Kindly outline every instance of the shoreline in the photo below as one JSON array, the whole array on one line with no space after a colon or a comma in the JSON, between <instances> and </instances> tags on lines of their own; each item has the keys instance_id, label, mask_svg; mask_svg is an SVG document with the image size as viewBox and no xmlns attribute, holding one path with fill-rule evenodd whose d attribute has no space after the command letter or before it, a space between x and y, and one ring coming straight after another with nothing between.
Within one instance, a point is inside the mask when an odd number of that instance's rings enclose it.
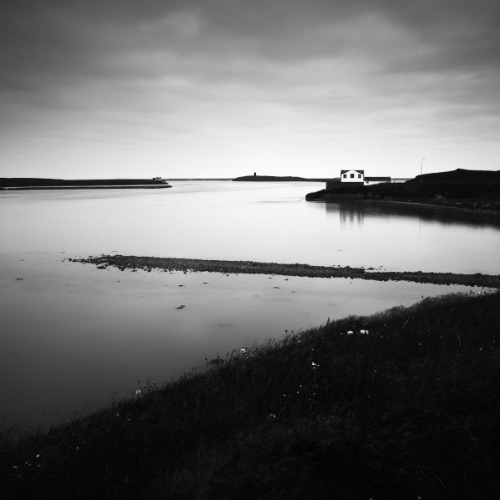
<instances>
[{"instance_id":1,"label":"shoreline","mask_svg":"<svg viewBox=\"0 0 500 500\"><path fill-rule=\"evenodd\" d=\"M171 187L168 182L160 177L150 178L127 178L115 179L111 178L99 179L70 179L38 178L4 178L0 177L0 190L36 190L81 189L105 189L146 188L166 188Z\"/></svg>"},{"instance_id":2,"label":"shoreline","mask_svg":"<svg viewBox=\"0 0 500 500\"><path fill-rule=\"evenodd\" d=\"M77 186L79 185L63 186L30 186L8 187L0 187L0 190L7 191L42 190L82 190L105 189L160 189L171 188L172 186L167 184L157 185L150 185L144 184L146 185L85 185Z\"/></svg>"},{"instance_id":3,"label":"shoreline","mask_svg":"<svg viewBox=\"0 0 500 500\"><path fill-rule=\"evenodd\" d=\"M246 176L242 176L232 179L233 181L238 182L312 182L323 183L328 181L328 178L306 178L298 176L282 176L260 175L248 175Z\"/></svg>"},{"instance_id":4,"label":"shoreline","mask_svg":"<svg viewBox=\"0 0 500 500\"><path fill-rule=\"evenodd\" d=\"M134 271L141 269L148 271L159 269L164 271L211 272L229 274L262 274L307 277L359 279L381 281L407 281L411 282L448 285L452 284L487 287L500 289L500 276L479 273L471 274L439 273L433 272L411 271L397 272L377 271L372 268L365 269L361 268L316 266L305 264L298 264L271 263L248 261L236 261L199 259L113 255L102 255L98 257L78 258L69 258L68 261L95 265L100 269L115 267L121 270L129 269Z\"/></svg>"},{"instance_id":5,"label":"shoreline","mask_svg":"<svg viewBox=\"0 0 500 500\"><path fill-rule=\"evenodd\" d=\"M336 203L340 204L344 202L368 204L379 204L398 205L436 209L443 209L448 211L465 213L479 215L491 216L500 218L500 212L493 210L473 209L464 207L448 206L436 204L407 201L389 200L385 200L367 199L359 197L338 197L311 199L306 199L306 201L320 203Z\"/></svg>"}]
</instances>

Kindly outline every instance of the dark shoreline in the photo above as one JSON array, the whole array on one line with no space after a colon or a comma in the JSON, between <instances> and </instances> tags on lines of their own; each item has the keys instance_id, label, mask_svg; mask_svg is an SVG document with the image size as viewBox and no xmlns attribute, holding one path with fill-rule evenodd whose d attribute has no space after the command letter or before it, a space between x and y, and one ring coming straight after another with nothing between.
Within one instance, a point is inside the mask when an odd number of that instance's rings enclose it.
<instances>
[{"instance_id":1,"label":"dark shoreline","mask_svg":"<svg viewBox=\"0 0 500 500\"><path fill-rule=\"evenodd\" d=\"M500 276L481 274L463 274L424 272L419 271L411 272L389 272L363 268L314 266L305 264L268 263L248 261L235 261L200 259L172 258L114 255L103 255L96 257L68 259L69 261L95 265L102 270L109 266L118 268L122 270L129 269L134 270L141 269L145 270L158 269L166 271L209 272L232 274L266 274L303 277L342 278L384 281L404 281L446 285L455 284L496 288L500 288Z\"/></svg>"},{"instance_id":2,"label":"dark shoreline","mask_svg":"<svg viewBox=\"0 0 500 500\"><path fill-rule=\"evenodd\" d=\"M0 177L0 190L39 190L76 189L129 189L152 188L167 188L171 187L165 180L159 177L155 178L139 178L135 179L131 178L113 179L72 179L34 178L4 178Z\"/></svg>"},{"instance_id":3,"label":"dark shoreline","mask_svg":"<svg viewBox=\"0 0 500 500\"><path fill-rule=\"evenodd\" d=\"M282 176L260 175L246 175L248 176L243 176L232 179L233 181L238 182L317 182L319 183L326 182L330 179L326 178L307 178L296 176Z\"/></svg>"},{"instance_id":4,"label":"dark shoreline","mask_svg":"<svg viewBox=\"0 0 500 500\"><path fill-rule=\"evenodd\" d=\"M398 203L425 207L426 206L458 210L477 214L494 215L500 215L500 171L473 171L461 169L455 171L421 175L402 183L394 182L382 182L371 185L343 182L338 179L333 179L327 183L326 188L306 195L306 201L318 201L339 203L352 201L367 202Z\"/></svg>"},{"instance_id":5,"label":"dark shoreline","mask_svg":"<svg viewBox=\"0 0 500 500\"><path fill-rule=\"evenodd\" d=\"M24 191L28 190L30 191L37 190L35 191L44 190L90 190L99 189L101 190L108 189L160 189L171 188L172 186L168 184L150 185L144 185L87 185L75 186L71 185L65 186L36 186L14 187L0 187L0 190L7 191Z\"/></svg>"},{"instance_id":6,"label":"dark shoreline","mask_svg":"<svg viewBox=\"0 0 500 500\"><path fill-rule=\"evenodd\" d=\"M500 218L500 211L477 208L478 209L454 206L448 206L436 203L411 201L386 200L366 199L360 196L339 195L337 196L326 196L322 198L308 198L306 194L306 201L317 203L335 203L339 204L347 202L350 203L359 203L369 205L395 205L421 208L438 209L442 209L449 212L457 212L483 216Z\"/></svg>"},{"instance_id":7,"label":"dark shoreline","mask_svg":"<svg viewBox=\"0 0 500 500\"><path fill-rule=\"evenodd\" d=\"M385 204L392 204L409 206L422 207L444 209L444 210L460 212L472 214L481 215L495 216L500 217L500 211L491 210L485 209L474 209L463 207L453 206L449 206L438 204L433 204L428 202L424 203L413 201L382 200L366 200L366 202L378 203Z\"/></svg>"}]
</instances>

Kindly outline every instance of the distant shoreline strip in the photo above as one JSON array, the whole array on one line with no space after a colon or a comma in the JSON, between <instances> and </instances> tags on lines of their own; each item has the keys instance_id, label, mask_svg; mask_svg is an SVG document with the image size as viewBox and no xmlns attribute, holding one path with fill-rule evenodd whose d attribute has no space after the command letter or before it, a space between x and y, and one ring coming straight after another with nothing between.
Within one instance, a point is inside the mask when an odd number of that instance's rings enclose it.
<instances>
[{"instance_id":1,"label":"distant shoreline strip","mask_svg":"<svg viewBox=\"0 0 500 500\"><path fill-rule=\"evenodd\" d=\"M163 184L153 185L145 184L147 185L92 185L58 186L34 186L4 187L0 187L0 190L8 191L31 190L75 190L106 189L160 189L171 188L172 186L167 184Z\"/></svg>"},{"instance_id":2,"label":"distant shoreline strip","mask_svg":"<svg viewBox=\"0 0 500 500\"><path fill-rule=\"evenodd\" d=\"M404 281L422 283L450 285L455 284L470 286L478 286L500 289L500 276L481 274L465 274L422 272L395 272L377 271L371 267L367 269L335 266L328 267L299 264L268 263L248 261L233 261L202 259L169 258L114 255L104 255L97 257L68 259L69 261L95 265L100 269L115 267L123 271L127 269L151 271L153 269L159 269L164 271L207 272L230 274L257 274L305 277L337 278L360 279L382 281Z\"/></svg>"}]
</instances>

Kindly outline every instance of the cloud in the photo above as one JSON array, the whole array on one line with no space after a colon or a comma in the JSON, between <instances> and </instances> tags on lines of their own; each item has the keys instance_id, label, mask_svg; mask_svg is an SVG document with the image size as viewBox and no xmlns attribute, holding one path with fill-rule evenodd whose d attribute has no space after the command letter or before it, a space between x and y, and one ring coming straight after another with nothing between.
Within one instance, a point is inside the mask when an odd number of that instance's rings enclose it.
<instances>
[{"instance_id":1,"label":"cloud","mask_svg":"<svg viewBox=\"0 0 500 500\"><path fill-rule=\"evenodd\" d=\"M500 8L497 1L423 0L418 2L402 0L310 0L208 0L158 1L106 0L66 1L6 0L0 6L0 144L17 137L64 138L72 144L80 138L91 149L92 143L135 144L138 150L155 140L161 156L163 143L176 148L175 158L192 157L186 150L191 140L210 150L208 137L219 155L223 143L237 155L245 143L276 152L282 146L285 159L292 143L303 145L304 156L316 153L324 166L336 156L332 148L357 148L364 143L375 155L388 150L391 143L413 145L409 155L424 144L463 142L490 143L500 125L500 35L497 28Z\"/></svg>"}]
</instances>

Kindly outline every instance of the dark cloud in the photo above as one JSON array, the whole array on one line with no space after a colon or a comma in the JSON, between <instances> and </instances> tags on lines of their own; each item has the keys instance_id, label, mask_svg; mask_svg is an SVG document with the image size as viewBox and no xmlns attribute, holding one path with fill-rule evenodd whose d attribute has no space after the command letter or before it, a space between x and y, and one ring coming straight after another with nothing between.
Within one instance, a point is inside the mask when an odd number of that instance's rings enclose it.
<instances>
[{"instance_id":1,"label":"dark cloud","mask_svg":"<svg viewBox=\"0 0 500 500\"><path fill-rule=\"evenodd\" d=\"M356 123L389 131L393 122L407 135L459 128L473 121L489 140L500 119L500 2L493 0L203 0L1 0L0 13L0 135L18 125L53 122L55 128L68 121L90 130L95 121L106 125L106 131L135 126L140 121L143 130L151 135L220 127L226 130L259 130L261 115L277 125L286 116L286 124L273 127L281 130L296 120L294 134L309 122L311 136L326 131L355 130Z\"/></svg>"},{"instance_id":2,"label":"dark cloud","mask_svg":"<svg viewBox=\"0 0 500 500\"><path fill-rule=\"evenodd\" d=\"M370 58L377 61L385 70L411 72L419 71L476 70L486 67L498 67L500 54L499 3L495 1L433 0L408 1L402 0L314 0L306 2L295 0L263 1L255 0L141 1L123 0L47 1L3 0L0 9L1 83L19 81L20 86L43 84L47 81L87 76L110 78L116 70L118 76L138 70L153 74L165 71L159 58L157 64L147 67L138 61L142 54L147 61L153 54L174 54L184 58L223 60L257 58L275 63L298 63L316 58L333 58L338 55ZM384 30L397 29L426 51L395 55L384 43ZM198 32L188 25L198 22ZM387 43L397 44L397 39L388 39Z\"/></svg>"}]
</instances>

